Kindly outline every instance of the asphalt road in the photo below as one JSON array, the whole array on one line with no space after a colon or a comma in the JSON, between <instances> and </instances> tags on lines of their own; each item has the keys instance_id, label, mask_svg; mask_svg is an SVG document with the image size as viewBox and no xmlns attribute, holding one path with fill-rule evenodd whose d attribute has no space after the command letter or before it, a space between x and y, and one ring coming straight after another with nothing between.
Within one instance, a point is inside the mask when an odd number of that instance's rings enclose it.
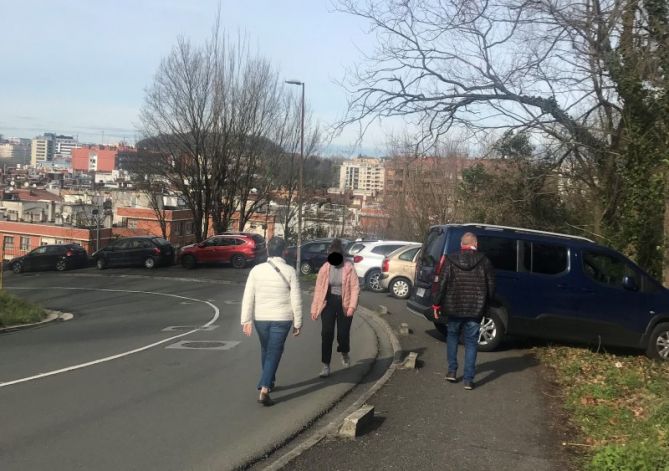
<instances>
[{"instance_id":1,"label":"asphalt road","mask_svg":"<svg viewBox=\"0 0 669 471\"><path fill-rule=\"evenodd\" d=\"M164 271L108 270L100 273L90 269L72 272L13 275L4 279L7 290L52 309L74 313L74 320L0 335L0 470L180 470L231 469L268 450L303 427L363 379L377 356L377 335L359 316L353 321L352 368L342 371L333 360L334 374L325 381L317 377L320 366L320 326L309 319L307 307L301 336L289 339L277 377L278 387L272 396L278 404L268 409L257 405L255 386L259 373L259 345L256 337L248 339L241 334L238 315L246 272L218 268L192 272L173 267ZM304 306L311 300L305 295Z\"/></svg>"}]
</instances>

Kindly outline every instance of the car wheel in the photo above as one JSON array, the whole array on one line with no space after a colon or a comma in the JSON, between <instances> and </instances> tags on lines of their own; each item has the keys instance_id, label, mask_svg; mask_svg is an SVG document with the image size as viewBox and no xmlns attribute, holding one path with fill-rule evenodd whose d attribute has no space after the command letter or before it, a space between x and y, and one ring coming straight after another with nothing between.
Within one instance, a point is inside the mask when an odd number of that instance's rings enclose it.
<instances>
[{"instance_id":1,"label":"car wheel","mask_svg":"<svg viewBox=\"0 0 669 471\"><path fill-rule=\"evenodd\" d=\"M102 270L106 268L107 264L105 259L101 257L96 260L96 266L98 270Z\"/></svg>"},{"instance_id":2,"label":"car wheel","mask_svg":"<svg viewBox=\"0 0 669 471\"><path fill-rule=\"evenodd\" d=\"M196 264L196 260L194 256L190 255L186 255L182 257L181 262L182 266L187 269L191 269L195 268Z\"/></svg>"},{"instance_id":3,"label":"car wheel","mask_svg":"<svg viewBox=\"0 0 669 471\"><path fill-rule=\"evenodd\" d=\"M411 283L408 279L404 278L395 278L390 285L390 291L393 296L401 299L405 299L409 298L411 289Z\"/></svg>"},{"instance_id":4,"label":"car wheel","mask_svg":"<svg viewBox=\"0 0 669 471\"><path fill-rule=\"evenodd\" d=\"M447 328L446 324L439 322L433 322L434 325L437 331L444 336L448 335L447 334Z\"/></svg>"},{"instance_id":5,"label":"car wheel","mask_svg":"<svg viewBox=\"0 0 669 471\"><path fill-rule=\"evenodd\" d=\"M646 352L647 356L651 358L665 361L669 361L669 323L663 323L656 326L653 330L650 336Z\"/></svg>"},{"instance_id":6,"label":"car wheel","mask_svg":"<svg viewBox=\"0 0 669 471\"><path fill-rule=\"evenodd\" d=\"M147 257L144 262L144 267L148 269L152 269L155 268L156 264L156 260L152 257Z\"/></svg>"},{"instance_id":7,"label":"car wheel","mask_svg":"<svg viewBox=\"0 0 669 471\"><path fill-rule=\"evenodd\" d=\"M312 265L308 262L303 262L300 266L300 272L304 275L308 275L314 272Z\"/></svg>"},{"instance_id":8,"label":"car wheel","mask_svg":"<svg viewBox=\"0 0 669 471\"><path fill-rule=\"evenodd\" d=\"M377 269L374 269L367 274L366 279L366 287L372 291L377 293L384 292L383 288L381 284L381 271Z\"/></svg>"},{"instance_id":9,"label":"car wheel","mask_svg":"<svg viewBox=\"0 0 669 471\"><path fill-rule=\"evenodd\" d=\"M238 255L234 255L231 259L231 263L234 268L239 269L244 268L246 264L246 262L245 258L241 255L237 254Z\"/></svg>"},{"instance_id":10,"label":"car wheel","mask_svg":"<svg viewBox=\"0 0 669 471\"><path fill-rule=\"evenodd\" d=\"M66 260L58 260L55 267L57 271L65 271L67 268L67 264Z\"/></svg>"},{"instance_id":11,"label":"car wheel","mask_svg":"<svg viewBox=\"0 0 669 471\"><path fill-rule=\"evenodd\" d=\"M22 272L23 268L22 269L22 264L19 262L15 262L17 263L12 264L11 268L14 273L19 274Z\"/></svg>"},{"instance_id":12,"label":"car wheel","mask_svg":"<svg viewBox=\"0 0 669 471\"><path fill-rule=\"evenodd\" d=\"M494 351L500 344L504 336L503 329L503 325L498 315L493 312L490 312L482 317L481 321L478 346L478 350L484 352Z\"/></svg>"}]
</instances>

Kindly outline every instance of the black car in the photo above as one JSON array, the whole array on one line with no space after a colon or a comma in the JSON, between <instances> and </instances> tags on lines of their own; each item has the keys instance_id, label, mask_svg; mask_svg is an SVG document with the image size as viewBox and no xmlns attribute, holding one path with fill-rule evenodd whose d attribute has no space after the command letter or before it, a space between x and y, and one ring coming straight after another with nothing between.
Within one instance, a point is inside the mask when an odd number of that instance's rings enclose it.
<instances>
[{"instance_id":1,"label":"black car","mask_svg":"<svg viewBox=\"0 0 669 471\"><path fill-rule=\"evenodd\" d=\"M87 266L88 262L88 256L84 248L77 244L60 244L56 245L43 245L22 256L14 258L9 264L14 273L19 273L29 271L54 270L63 271L68 269Z\"/></svg>"},{"instance_id":2,"label":"black car","mask_svg":"<svg viewBox=\"0 0 669 471\"><path fill-rule=\"evenodd\" d=\"M92 255L97 268L101 270L109 267L132 266L143 266L150 269L160 265L170 265L174 263L175 253L173 248L169 241L159 237L151 236L142 236L138 237L131 237L118 239L106 247L96 252Z\"/></svg>"},{"instance_id":3,"label":"black car","mask_svg":"<svg viewBox=\"0 0 669 471\"><path fill-rule=\"evenodd\" d=\"M332 238L325 238L306 242L301 245L300 257L301 259L300 272L305 275L312 273L317 272L327 260L329 246L334 239ZM297 246L290 246L284 252L284 258L289 265L295 266L297 258ZM341 239L345 252L351 241L345 239Z\"/></svg>"}]
</instances>

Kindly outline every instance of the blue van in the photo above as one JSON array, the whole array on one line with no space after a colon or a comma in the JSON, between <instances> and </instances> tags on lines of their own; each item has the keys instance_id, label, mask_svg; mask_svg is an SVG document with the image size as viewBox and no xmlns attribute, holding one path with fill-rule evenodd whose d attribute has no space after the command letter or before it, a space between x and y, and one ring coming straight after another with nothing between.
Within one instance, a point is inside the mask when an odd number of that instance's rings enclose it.
<instances>
[{"instance_id":1,"label":"blue van","mask_svg":"<svg viewBox=\"0 0 669 471\"><path fill-rule=\"evenodd\" d=\"M445 334L446 324L434 320L431 307L433 291L437 286L447 253L458 252L461 236L466 232L472 232L478 237L478 250L487 255L495 268L497 285L495 297L481 323L479 346L480 351L493 351L506 335L533 337L569 342L629 347L645 350L649 357L669 361L669 291L635 264L618 252L581 237L526 229L478 224L432 226L428 231L416 269L416 281L406 307L432 321L441 333Z\"/></svg>"}]
</instances>

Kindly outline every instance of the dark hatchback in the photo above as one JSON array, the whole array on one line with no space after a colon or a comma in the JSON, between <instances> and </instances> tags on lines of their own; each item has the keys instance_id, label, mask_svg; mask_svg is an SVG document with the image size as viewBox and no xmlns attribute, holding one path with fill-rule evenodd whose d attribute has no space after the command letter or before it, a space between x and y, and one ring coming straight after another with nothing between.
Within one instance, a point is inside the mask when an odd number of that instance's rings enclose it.
<instances>
[{"instance_id":1,"label":"dark hatchback","mask_svg":"<svg viewBox=\"0 0 669 471\"><path fill-rule=\"evenodd\" d=\"M306 242L301 245L300 255L301 261L300 268L300 272L305 275L312 273L317 272L327 260L329 247L334 238L324 238ZM297 259L297 246L290 246L284 252L284 258L289 265L295 266ZM345 253L352 242L346 239L341 239Z\"/></svg>"},{"instance_id":2,"label":"dark hatchback","mask_svg":"<svg viewBox=\"0 0 669 471\"><path fill-rule=\"evenodd\" d=\"M94 253L92 257L98 269L104 269L110 267L133 266L143 266L146 268L151 269L157 266L166 266L174 264L175 256L175 252L172 246L167 240L153 236L145 236L141 237L136 237L122 238L115 241L106 247Z\"/></svg>"},{"instance_id":3,"label":"dark hatchback","mask_svg":"<svg viewBox=\"0 0 669 471\"><path fill-rule=\"evenodd\" d=\"M9 266L14 273L18 273L30 271L55 270L62 271L74 268L80 268L88 266L88 257L87 253L83 247L77 244L57 244L55 245L47 245L41 246L22 256L14 258L9 262Z\"/></svg>"},{"instance_id":4,"label":"dark hatchback","mask_svg":"<svg viewBox=\"0 0 669 471\"><path fill-rule=\"evenodd\" d=\"M495 297L481 323L479 346L482 351L494 350L506 334L551 339L558 341L629 347L645 350L648 356L669 361L669 291L634 263L616 251L580 237L515 228L475 224L434 226L428 231L416 269L416 282L407 306L412 311L420 314L432 321L440 332L445 333L446 327L441 321L435 322L431 308L433 291L449 254L459 250L460 237L466 232L477 234L479 250L487 255L495 268L497 289Z\"/></svg>"}]
</instances>

